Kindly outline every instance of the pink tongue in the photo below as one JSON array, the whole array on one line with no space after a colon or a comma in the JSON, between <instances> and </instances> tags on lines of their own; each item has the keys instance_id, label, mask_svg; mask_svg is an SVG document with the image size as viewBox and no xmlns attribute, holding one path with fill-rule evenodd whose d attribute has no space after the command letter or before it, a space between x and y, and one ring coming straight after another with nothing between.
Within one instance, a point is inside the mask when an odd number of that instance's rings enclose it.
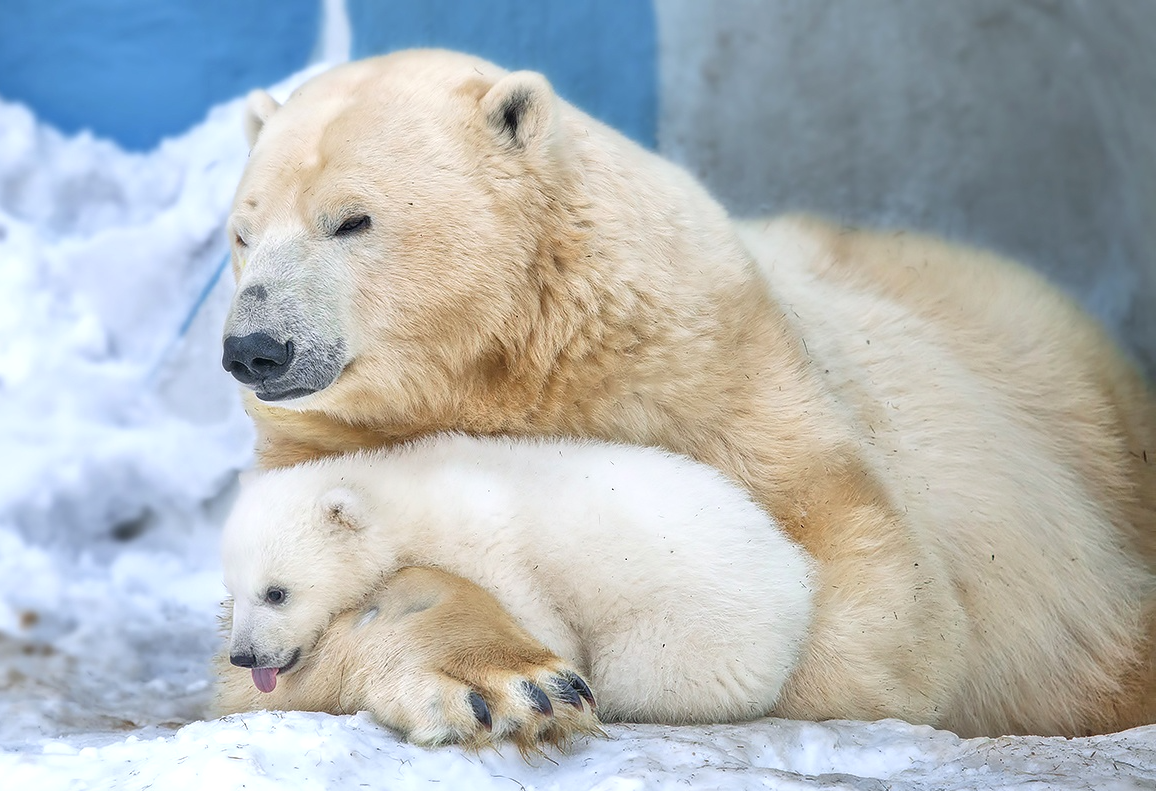
<instances>
[{"instance_id":1,"label":"pink tongue","mask_svg":"<svg viewBox=\"0 0 1156 791\"><path fill-rule=\"evenodd\" d=\"M277 668L254 668L252 671L252 677L255 685L262 693L270 693L275 689L278 670Z\"/></svg>"}]
</instances>

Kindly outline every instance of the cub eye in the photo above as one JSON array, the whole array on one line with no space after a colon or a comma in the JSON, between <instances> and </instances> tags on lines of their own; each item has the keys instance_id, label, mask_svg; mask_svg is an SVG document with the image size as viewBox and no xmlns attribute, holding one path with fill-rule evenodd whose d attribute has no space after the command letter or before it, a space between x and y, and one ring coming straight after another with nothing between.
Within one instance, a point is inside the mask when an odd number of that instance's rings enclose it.
<instances>
[{"instance_id":1,"label":"cub eye","mask_svg":"<svg viewBox=\"0 0 1156 791\"><path fill-rule=\"evenodd\" d=\"M244 248L248 246L245 240L241 236L240 234L236 233L234 235L234 240L235 244L239 247Z\"/></svg>"},{"instance_id":2,"label":"cub eye","mask_svg":"<svg viewBox=\"0 0 1156 791\"><path fill-rule=\"evenodd\" d=\"M286 599L288 594L283 588L271 587L266 592L265 597L265 601L272 605L281 605Z\"/></svg>"},{"instance_id":3,"label":"cub eye","mask_svg":"<svg viewBox=\"0 0 1156 791\"><path fill-rule=\"evenodd\" d=\"M367 215L360 215L345 220L337 229L334 234L336 236L341 236L359 232L368 229L371 223L371 218Z\"/></svg>"}]
</instances>

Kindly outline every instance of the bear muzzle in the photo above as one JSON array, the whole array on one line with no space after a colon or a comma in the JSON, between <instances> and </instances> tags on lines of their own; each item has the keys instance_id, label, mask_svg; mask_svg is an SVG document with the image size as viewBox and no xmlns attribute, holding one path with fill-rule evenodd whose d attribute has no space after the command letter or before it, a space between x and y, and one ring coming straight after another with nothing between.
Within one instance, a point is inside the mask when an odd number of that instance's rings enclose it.
<instances>
[{"instance_id":1,"label":"bear muzzle","mask_svg":"<svg viewBox=\"0 0 1156 791\"><path fill-rule=\"evenodd\" d=\"M230 653L230 663L235 666L251 670L254 683L261 692L266 693L272 692L276 686L278 676L288 672L296 666L301 656L300 648L296 648L286 662L271 661L265 658L259 658L253 653Z\"/></svg>"},{"instance_id":2,"label":"bear muzzle","mask_svg":"<svg viewBox=\"0 0 1156 791\"><path fill-rule=\"evenodd\" d=\"M241 335L231 334L225 337L223 345L222 367L239 382L252 390L259 399L266 402L285 401L308 396L326 388L341 374L347 363L344 340L340 339L326 344L306 334L301 343L294 339L280 341L270 332L260 330Z\"/></svg>"}]
</instances>

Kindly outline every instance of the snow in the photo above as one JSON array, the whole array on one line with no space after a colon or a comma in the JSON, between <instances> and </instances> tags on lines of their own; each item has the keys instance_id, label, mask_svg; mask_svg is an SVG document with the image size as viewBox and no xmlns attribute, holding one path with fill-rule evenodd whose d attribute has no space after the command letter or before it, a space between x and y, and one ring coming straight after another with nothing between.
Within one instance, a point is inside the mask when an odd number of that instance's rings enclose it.
<instances>
[{"instance_id":1,"label":"snow","mask_svg":"<svg viewBox=\"0 0 1156 791\"><path fill-rule=\"evenodd\" d=\"M1079 740L1020 738L962 740L949 733L888 720L876 723L764 721L752 724L689 728L631 725L609 727L609 738L580 745L574 752L525 762L512 747L472 755L453 748L429 750L402 743L364 714L341 717L304 713L261 712L188 725L171 735L134 734L100 746L81 746L77 739L46 740L36 753L0 753L0 773L14 788L61 789L69 788L250 789L369 788L410 789L596 789L613 790L681 788L728 789L954 789L1025 788L1150 789L1156 787L1156 742L1150 729Z\"/></svg>"},{"instance_id":2,"label":"snow","mask_svg":"<svg viewBox=\"0 0 1156 791\"><path fill-rule=\"evenodd\" d=\"M231 380L219 368L219 335L230 294L229 277L212 281L226 248L222 223L245 158L238 101L214 109L203 123L147 154L129 154L91 136L64 137L39 123L25 108L0 101L0 779L4 789L462 788L475 789L801 788L896 789L1047 788L1156 789L1156 726L1089 739L1002 738L962 740L952 734L893 721L808 723L769 719L749 724L690 728L632 725L607 727L608 738L579 742L568 755L554 753L527 763L511 748L477 754L409 746L365 716L261 712L202 722L210 690L209 658L217 645L216 607L224 594L215 547L237 472L251 462L252 431ZM183 336L179 330L204 289L209 296Z\"/></svg>"}]
</instances>

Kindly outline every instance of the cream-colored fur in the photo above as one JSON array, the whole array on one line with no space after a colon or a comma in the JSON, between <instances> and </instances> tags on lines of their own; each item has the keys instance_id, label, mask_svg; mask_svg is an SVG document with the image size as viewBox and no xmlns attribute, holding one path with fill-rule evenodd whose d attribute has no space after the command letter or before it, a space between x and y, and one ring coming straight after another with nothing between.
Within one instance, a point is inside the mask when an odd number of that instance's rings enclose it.
<instances>
[{"instance_id":1,"label":"cream-colored fur","mask_svg":"<svg viewBox=\"0 0 1156 791\"><path fill-rule=\"evenodd\" d=\"M214 715L260 710L300 710L344 714L366 711L413 742L431 746L456 742L476 749L510 739L524 752L533 752L544 742L564 746L573 736L599 732L593 698L574 666L546 649L515 622L492 596L472 582L431 567L405 567L366 594L359 606L338 614L326 627L304 660L282 676L272 691L264 694L255 685L249 671L230 665L228 653L217 654ZM530 694L530 683L553 703L547 712ZM227 632L232 628L231 608L225 607L223 624Z\"/></svg>"},{"instance_id":2,"label":"cream-colored fur","mask_svg":"<svg viewBox=\"0 0 1156 791\"><path fill-rule=\"evenodd\" d=\"M264 473L246 480L224 530L222 553L226 584L233 600L230 654L256 657L257 666L315 673L314 645L334 617L356 607L401 567L432 566L474 582L488 591L535 639L581 672L593 685L604 720L711 722L753 718L771 711L800 653L811 618L811 560L739 487L708 466L653 449L600 444L445 435L391 452L340 456ZM391 680L399 688L419 686L424 678ZM271 604L266 593L275 587L285 598Z\"/></svg>"},{"instance_id":3,"label":"cream-colored fur","mask_svg":"<svg viewBox=\"0 0 1156 791\"><path fill-rule=\"evenodd\" d=\"M301 397L269 402L248 395L263 466L280 466L351 449L386 445L436 431L591 437L665 447L713 465L739 481L820 564L816 618L798 666L780 696L775 712L791 717L899 717L972 734L1074 734L1115 729L1156 720L1156 407L1149 391L1099 328L1050 287L1012 262L914 235L863 233L799 217L735 226L692 177L557 99L542 79L453 53L417 51L349 64L308 82L280 109L259 105L250 122L255 144L232 215L239 294L226 334L266 332L305 350L286 376ZM365 215L373 221L353 234L334 235L339 224ZM279 384L268 381L254 391L276 398Z\"/></svg>"}]
</instances>

